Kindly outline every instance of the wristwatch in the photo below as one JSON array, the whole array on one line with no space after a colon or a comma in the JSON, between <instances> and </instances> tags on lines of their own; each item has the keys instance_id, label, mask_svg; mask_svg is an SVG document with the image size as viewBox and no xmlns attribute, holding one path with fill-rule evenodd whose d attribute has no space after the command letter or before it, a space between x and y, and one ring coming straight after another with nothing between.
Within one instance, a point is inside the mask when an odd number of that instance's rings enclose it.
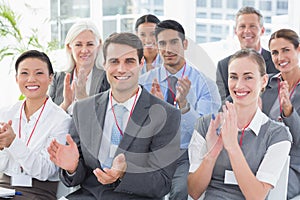
<instances>
[{"instance_id":1,"label":"wristwatch","mask_svg":"<svg viewBox=\"0 0 300 200\"><path fill-rule=\"evenodd\" d=\"M190 104L188 101L185 106L186 107L180 108L181 113L183 114L187 113L190 109Z\"/></svg>"}]
</instances>

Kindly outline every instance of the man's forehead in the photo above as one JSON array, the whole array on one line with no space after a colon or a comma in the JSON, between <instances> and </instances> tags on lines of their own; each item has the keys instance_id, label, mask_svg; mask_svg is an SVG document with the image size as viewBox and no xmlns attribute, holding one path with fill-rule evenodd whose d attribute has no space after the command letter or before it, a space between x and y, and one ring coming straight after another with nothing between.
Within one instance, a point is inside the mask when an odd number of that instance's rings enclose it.
<instances>
[{"instance_id":1,"label":"man's forehead","mask_svg":"<svg viewBox=\"0 0 300 200\"><path fill-rule=\"evenodd\" d=\"M113 43L108 46L108 50L107 57L110 58L130 58L137 57L137 49L134 48L128 45L122 44L117 44Z\"/></svg>"}]
</instances>

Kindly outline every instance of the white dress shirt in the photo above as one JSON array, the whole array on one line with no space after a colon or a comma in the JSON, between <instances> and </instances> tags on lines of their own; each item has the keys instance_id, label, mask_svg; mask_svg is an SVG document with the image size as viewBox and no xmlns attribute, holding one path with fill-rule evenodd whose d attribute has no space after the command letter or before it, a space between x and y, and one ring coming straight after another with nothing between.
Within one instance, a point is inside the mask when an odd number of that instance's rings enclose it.
<instances>
[{"instance_id":1,"label":"white dress shirt","mask_svg":"<svg viewBox=\"0 0 300 200\"><path fill-rule=\"evenodd\" d=\"M122 105L127 108L125 109L127 110L124 114L122 119L123 123L122 122L123 127L120 127L124 134L126 126L129 119L130 111L134 109L134 107L140 96L142 91L142 89L139 85L139 90L137 96L135 95L123 103L117 103L112 97L112 106L111 103L111 99L110 101L111 96L109 97L109 101L107 107L106 114L103 131L103 134L99 151L99 153L98 157L100 162L103 168L103 164L109 156L111 143L111 133L113 125L115 121L112 110L111 108L116 104ZM111 95L111 90L109 92Z\"/></svg>"},{"instance_id":2,"label":"white dress shirt","mask_svg":"<svg viewBox=\"0 0 300 200\"><path fill-rule=\"evenodd\" d=\"M65 144L66 140L66 135L68 132L71 121L71 117L63 110L58 106L49 98L46 103L46 104L30 140L27 147L26 144L34 127L42 108L42 107L33 114L28 122L25 114L24 107L22 112L21 131L21 138L19 138L19 130L20 114L23 102L19 102L12 106L0 109L0 122L8 122L8 120L12 120L12 127L16 136L14 140L8 148L4 148L0 153L0 171L5 173L6 175L11 176L21 174L21 167L26 174L41 181L49 180L52 181L58 181L58 167L50 160L47 148L52 140L55 138L60 144Z\"/></svg>"}]
</instances>

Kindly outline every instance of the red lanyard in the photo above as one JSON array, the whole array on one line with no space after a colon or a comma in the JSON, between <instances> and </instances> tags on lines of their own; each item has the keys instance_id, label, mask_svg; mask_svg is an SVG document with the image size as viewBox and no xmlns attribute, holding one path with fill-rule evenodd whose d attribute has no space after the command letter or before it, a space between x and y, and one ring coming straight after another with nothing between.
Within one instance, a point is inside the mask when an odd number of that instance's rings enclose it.
<instances>
[{"instance_id":1,"label":"red lanyard","mask_svg":"<svg viewBox=\"0 0 300 200\"><path fill-rule=\"evenodd\" d=\"M110 94L111 108L114 118L116 125L119 131L122 136L124 135L123 132L118 123L115 112L114 113L114 108L112 104L112 91ZM131 116L136 103L137 98L139 89L139 87L136 92L134 102L131 109L127 122L127 124Z\"/></svg>"},{"instance_id":2,"label":"red lanyard","mask_svg":"<svg viewBox=\"0 0 300 200\"><path fill-rule=\"evenodd\" d=\"M247 124L246 125L242 130L242 132L239 142L240 148L242 146L244 134L246 129L247 129L251 122L251 121Z\"/></svg>"},{"instance_id":3,"label":"red lanyard","mask_svg":"<svg viewBox=\"0 0 300 200\"><path fill-rule=\"evenodd\" d=\"M170 90L172 97L172 98L174 101L173 105L176 106L176 99L175 92L172 90L169 79L168 78L168 72L166 68L166 77L168 84L168 89ZM184 68L182 73L181 78L183 78L186 70L186 62L184 65Z\"/></svg>"},{"instance_id":4,"label":"red lanyard","mask_svg":"<svg viewBox=\"0 0 300 200\"><path fill-rule=\"evenodd\" d=\"M282 108L280 94L280 80L279 76L277 80L278 84L278 98L280 109L280 115L282 112ZM291 99L292 96L295 90L295 89L299 83L300 82L300 78L293 87L290 93L289 99Z\"/></svg>"},{"instance_id":5,"label":"red lanyard","mask_svg":"<svg viewBox=\"0 0 300 200\"><path fill-rule=\"evenodd\" d=\"M46 103L48 99L48 97L47 97L44 102L43 105L42 109L35 123L32 131L29 138L28 139L26 143L26 145L27 147L29 143L35 130L39 120L44 110ZM26 101L24 101L24 103L22 105L20 113L19 128L19 138L21 138L21 131L22 133L21 129L22 113L22 111L24 107Z\"/></svg>"}]
</instances>

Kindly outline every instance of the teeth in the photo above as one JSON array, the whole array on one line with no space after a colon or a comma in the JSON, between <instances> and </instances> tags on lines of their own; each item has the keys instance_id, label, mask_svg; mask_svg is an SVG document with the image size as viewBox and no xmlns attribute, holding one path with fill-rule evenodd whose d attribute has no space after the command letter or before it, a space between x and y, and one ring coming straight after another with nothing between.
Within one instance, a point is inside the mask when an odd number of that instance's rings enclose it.
<instances>
[{"instance_id":1,"label":"teeth","mask_svg":"<svg viewBox=\"0 0 300 200\"><path fill-rule=\"evenodd\" d=\"M239 96L243 96L247 95L247 92L236 92L236 95Z\"/></svg>"},{"instance_id":2,"label":"teeth","mask_svg":"<svg viewBox=\"0 0 300 200\"><path fill-rule=\"evenodd\" d=\"M152 47L154 45L150 44L146 44L143 46L148 47Z\"/></svg>"},{"instance_id":3,"label":"teeth","mask_svg":"<svg viewBox=\"0 0 300 200\"><path fill-rule=\"evenodd\" d=\"M279 63L279 66L284 66L288 64L288 62L283 62L285 63Z\"/></svg>"},{"instance_id":4,"label":"teeth","mask_svg":"<svg viewBox=\"0 0 300 200\"><path fill-rule=\"evenodd\" d=\"M39 86L26 86L26 88L30 90L34 90L39 88Z\"/></svg>"},{"instance_id":5,"label":"teeth","mask_svg":"<svg viewBox=\"0 0 300 200\"><path fill-rule=\"evenodd\" d=\"M253 37L249 36L246 36L245 39L251 39Z\"/></svg>"},{"instance_id":6,"label":"teeth","mask_svg":"<svg viewBox=\"0 0 300 200\"><path fill-rule=\"evenodd\" d=\"M127 76L116 76L116 79L121 80L126 80L130 78Z\"/></svg>"}]
</instances>

